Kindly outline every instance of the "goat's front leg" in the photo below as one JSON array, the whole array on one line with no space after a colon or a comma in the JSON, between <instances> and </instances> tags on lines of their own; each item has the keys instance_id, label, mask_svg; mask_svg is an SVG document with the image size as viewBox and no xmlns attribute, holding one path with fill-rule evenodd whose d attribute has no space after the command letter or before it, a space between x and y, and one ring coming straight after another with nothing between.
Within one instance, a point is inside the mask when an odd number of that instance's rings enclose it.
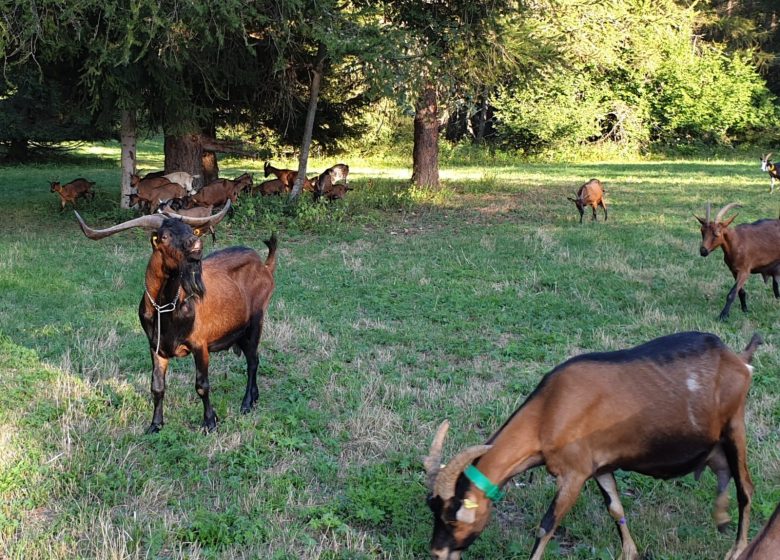
<instances>
[{"instance_id":1,"label":"goat's front leg","mask_svg":"<svg viewBox=\"0 0 780 560\"><path fill-rule=\"evenodd\" d=\"M615 521L622 543L622 552L620 558L623 560L634 560L638 558L638 551L628 529L624 511L619 496L615 479L612 473L596 476L596 481L602 493L608 511Z\"/></svg>"},{"instance_id":2,"label":"goat's front leg","mask_svg":"<svg viewBox=\"0 0 780 560\"><path fill-rule=\"evenodd\" d=\"M165 379L169 360L158 355L154 350L150 349L153 365L151 388L154 408L152 421L145 434L151 434L159 432L164 423L163 416L163 403L165 391Z\"/></svg>"},{"instance_id":3,"label":"goat's front leg","mask_svg":"<svg viewBox=\"0 0 780 560\"><path fill-rule=\"evenodd\" d=\"M557 480L558 490L543 519L540 524L536 541L532 553L531 560L542 560L545 548L564 515L571 509L579 495L583 485L587 478L573 472L566 475L559 476Z\"/></svg>"},{"instance_id":4,"label":"goat's front leg","mask_svg":"<svg viewBox=\"0 0 780 560\"><path fill-rule=\"evenodd\" d=\"M597 217L596 206L592 206L592 221L597 221Z\"/></svg>"},{"instance_id":5,"label":"goat's front leg","mask_svg":"<svg viewBox=\"0 0 780 560\"><path fill-rule=\"evenodd\" d=\"M743 287L749 275L748 273L740 272L736 275L736 283L728 293L725 305L719 316L719 320L723 321L728 317L731 305L732 305L738 292L743 291L740 295L740 300L743 311L747 311L746 302L746 297L744 293Z\"/></svg>"},{"instance_id":6,"label":"goat's front leg","mask_svg":"<svg viewBox=\"0 0 780 560\"><path fill-rule=\"evenodd\" d=\"M217 416L210 402L210 386L208 373L209 361L209 354L207 348L198 348L193 350L193 354L196 367L196 377L195 388L203 403L204 417L202 427L206 432L210 432L216 429L217 421Z\"/></svg>"},{"instance_id":7,"label":"goat's front leg","mask_svg":"<svg viewBox=\"0 0 780 560\"><path fill-rule=\"evenodd\" d=\"M780 298L780 290L778 285L778 281L776 276L772 276L772 285L773 291L775 298Z\"/></svg>"}]
</instances>

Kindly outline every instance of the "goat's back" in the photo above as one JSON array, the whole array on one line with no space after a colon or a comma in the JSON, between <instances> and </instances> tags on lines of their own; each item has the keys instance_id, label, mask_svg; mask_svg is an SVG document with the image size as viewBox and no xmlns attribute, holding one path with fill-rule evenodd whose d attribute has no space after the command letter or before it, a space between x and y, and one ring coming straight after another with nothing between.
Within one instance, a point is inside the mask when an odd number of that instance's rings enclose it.
<instances>
[{"instance_id":1,"label":"goat's back","mask_svg":"<svg viewBox=\"0 0 780 560\"><path fill-rule=\"evenodd\" d=\"M733 255L732 259L736 259L734 263L745 262L741 259L749 259L751 272L761 272L765 270L773 270L780 266L780 220L774 219L763 219L749 224L741 224L732 229L731 236L735 237L737 241L732 241L732 245L740 248L739 255Z\"/></svg>"},{"instance_id":2,"label":"goat's back","mask_svg":"<svg viewBox=\"0 0 780 560\"><path fill-rule=\"evenodd\" d=\"M556 462L567 456L606 469L621 468L663 478L686 474L702 464L730 421L742 413L751 377L749 369L739 356L725 346L717 336L706 333L690 332L665 336L634 348L612 352L585 354L568 360L548 373L523 406L547 420L540 426L539 443L550 471L556 474ZM587 457L577 457L581 453L591 454Z\"/></svg>"},{"instance_id":3,"label":"goat's back","mask_svg":"<svg viewBox=\"0 0 780 560\"><path fill-rule=\"evenodd\" d=\"M577 193L577 197L581 200L584 205L596 206L603 198L603 184L597 179L592 179L581 186Z\"/></svg>"}]
</instances>

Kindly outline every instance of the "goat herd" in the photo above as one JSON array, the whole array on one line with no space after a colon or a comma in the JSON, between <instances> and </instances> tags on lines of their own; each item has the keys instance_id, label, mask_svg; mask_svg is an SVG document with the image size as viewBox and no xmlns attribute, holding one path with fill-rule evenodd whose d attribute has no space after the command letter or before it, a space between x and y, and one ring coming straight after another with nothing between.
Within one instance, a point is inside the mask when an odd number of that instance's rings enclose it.
<instances>
[{"instance_id":1,"label":"goat herd","mask_svg":"<svg viewBox=\"0 0 780 560\"><path fill-rule=\"evenodd\" d=\"M485 444L467 448L442 466L442 447L450 423L442 422L424 461L430 493L427 500L434 516L431 556L439 560L457 560L486 527L494 504L505 495L501 488L514 476L542 464L557 479L557 492L539 526L531 558L540 560L557 526L576 501L587 479L595 479L622 541L623 560L639 558L620 499L614 472L620 469L665 479L710 469L717 478L714 518L720 531L728 525L728 483L734 479L738 504L737 540L726 557L730 560L764 560L780 558L780 521L778 510L751 544L747 544L753 484L748 469L745 417L746 398L751 381L753 354L762 341L756 333L741 354L730 350L714 333L686 332L661 337L630 349L577 356L555 367ZM213 229L225 216L239 191L253 188L251 177L244 176L207 185L199 193L187 194L187 178L147 177L136 180L137 197L154 212L105 229L91 229L76 212L81 229L89 239L100 239L135 227L150 230L152 250L146 269L144 291L139 306L139 318L151 349L153 413L147 434L162 429L166 371L171 358L193 354L196 368L196 390L203 404L203 429L211 432L218 420L209 399L209 353L232 348L247 361L247 383L240 410L248 413L257 400L258 345L274 284L277 240L270 236L266 260L247 247L230 247L203 257L200 235ZM746 311L744 283L752 272L772 278L776 297L780 270L780 220L765 220L728 229L734 218L723 218L736 204L727 204L712 220L709 204L701 225L703 257L720 247L736 280L720 317L724 320L737 293ZM582 218L584 206L602 207L607 218L601 182L593 179L581 187L574 201ZM288 191L295 179L295 171L275 169L266 163L265 173L278 177L257 187L261 195ZM304 186L322 196L343 178L345 192L348 166L335 166ZM55 189L66 203L91 192L92 183L82 179ZM187 198L210 209L203 215L184 214ZM154 193L166 188L167 205ZM219 213L210 214L216 205L224 205ZM208 193L219 190L221 199Z\"/></svg>"}]
</instances>

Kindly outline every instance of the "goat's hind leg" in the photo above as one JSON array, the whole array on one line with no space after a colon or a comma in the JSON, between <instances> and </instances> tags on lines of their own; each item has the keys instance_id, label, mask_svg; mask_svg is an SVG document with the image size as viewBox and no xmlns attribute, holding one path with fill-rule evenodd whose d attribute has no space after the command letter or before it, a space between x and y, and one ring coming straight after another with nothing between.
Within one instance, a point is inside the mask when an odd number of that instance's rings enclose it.
<instances>
[{"instance_id":1,"label":"goat's hind leg","mask_svg":"<svg viewBox=\"0 0 780 560\"><path fill-rule=\"evenodd\" d=\"M244 354L247 361L247 384L241 407L241 413L248 413L258 400L259 396L259 392L257 384L257 371L259 363L258 351L258 347L262 332L264 312L261 311L258 319L252 321L249 331L247 334L238 344Z\"/></svg>"},{"instance_id":2,"label":"goat's hind leg","mask_svg":"<svg viewBox=\"0 0 780 560\"><path fill-rule=\"evenodd\" d=\"M747 541L750 516L750 509L754 487L747 466L746 436L744 422L744 411L739 411L731 421L728 426L722 442L722 446L735 482L739 512L736 542L726 557L726 560L737 560L742 552L747 546Z\"/></svg>"},{"instance_id":3,"label":"goat's hind leg","mask_svg":"<svg viewBox=\"0 0 780 560\"><path fill-rule=\"evenodd\" d=\"M204 410L204 419L201 427L207 432L210 432L216 429L218 418L210 402L210 386L208 370L210 358L207 348L197 348L192 351L196 367L196 380L195 384L196 390L202 401Z\"/></svg>"},{"instance_id":4,"label":"goat's hind leg","mask_svg":"<svg viewBox=\"0 0 780 560\"><path fill-rule=\"evenodd\" d=\"M638 551L628 529L624 511L620 500L615 478L611 472L597 477L595 479L600 489L609 513L615 521L622 543L622 552L620 558L623 560L636 560L638 557Z\"/></svg>"}]
</instances>

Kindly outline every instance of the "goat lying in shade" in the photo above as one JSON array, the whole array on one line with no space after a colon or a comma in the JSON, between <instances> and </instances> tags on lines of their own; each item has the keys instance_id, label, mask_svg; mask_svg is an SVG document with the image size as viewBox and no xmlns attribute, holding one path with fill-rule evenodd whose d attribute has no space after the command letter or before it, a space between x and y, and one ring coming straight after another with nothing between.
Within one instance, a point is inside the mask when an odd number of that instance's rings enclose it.
<instances>
[{"instance_id":1,"label":"goat lying in shade","mask_svg":"<svg viewBox=\"0 0 780 560\"><path fill-rule=\"evenodd\" d=\"M468 448L441 468L442 447L449 423L445 421L438 430L425 462L430 490L428 503L435 517L431 553L436 560L457 560L487 525L494 502L504 496L500 489L511 477L543 464L557 480L558 492L540 524L531 559L541 560L545 548L564 515L572 508L586 480L595 478L622 539L622 559L635 560L639 554L629 532L613 472L622 469L660 478L671 478L710 467L719 477L715 516L719 525L727 524L728 480L734 478L739 506L739 520L736 541L727 558L735 560L746 547L753 485L748 471L744 417L746 396L751 382L751 358L761 339L756 333L743 353L737 355L711 333L688 332L665 336L628 350L580 355L554 368L486 444Z\"/></svg>"},{"instance_id":2,"label":"goat lying in shade","mask_svg":"<svg viewBox=\"0 0 780 560\"><path fill-rule=\"evenodd\" d=\"M145 288L139 307L139 319L149 341L153 367L151 388L154 404L153 419L146 433L157 433L163 426L163 402L165 391L165 376L170 358L193 354L196 367L196 390L202 401L204 411L203 428L208 431L215 429L218 420L209 399L209 353L232 348L243 353L247 362L247 384L241 407L241 412L248 413L259 397L256 377L258 362L258 346L265 316L274 288L275 259L277 243L275 235L265 242L269 249L265 263L254 250L246 247L233 247L217 251L202 260L202 244L199 235L222 220L231 206L228 202L220 213L204 218L192 218L170 213L166 215L154 214L133 219L106 229L96 230L87 226L76 212L81 229L88 238L96 240L136 227L152 230L151 238L152 252L146 269Z\"/></svg>"}]
</instances>

